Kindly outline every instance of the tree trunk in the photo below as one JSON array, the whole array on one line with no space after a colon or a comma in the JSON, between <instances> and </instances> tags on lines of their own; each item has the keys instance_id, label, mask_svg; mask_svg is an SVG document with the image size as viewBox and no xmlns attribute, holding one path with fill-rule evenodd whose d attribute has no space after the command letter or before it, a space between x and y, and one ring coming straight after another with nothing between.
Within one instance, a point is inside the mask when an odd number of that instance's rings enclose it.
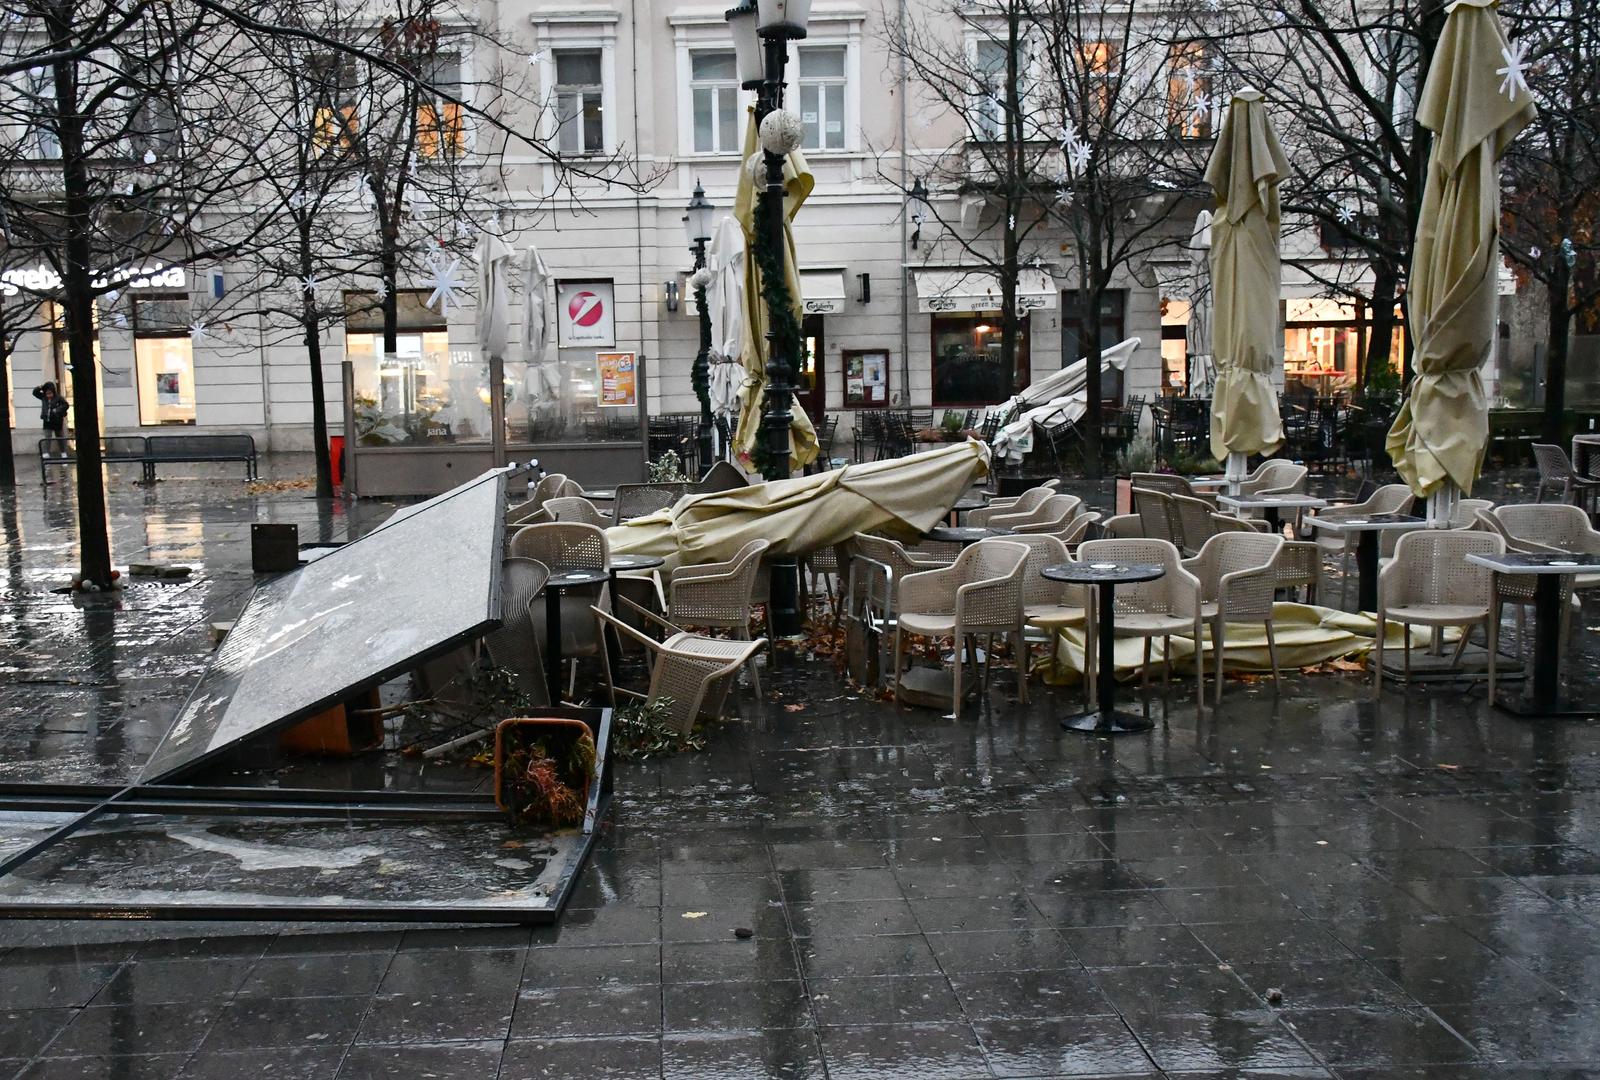
<instances>
[{"instance_id":1,"label":"tree trunk","mask_svg":"<svg viewBox=\"0 0 1600 1080\"><path fill-rule=\"evenodd\" d=\"M1547 284L1547 353L1545 373L1545 391L1542 423L1543 441L1559 445L1563 444L1566 383L1570 320L1569 297L1569 269L1559 256L1552 260L1554 265L1550 280Z\"/></svg>"},{"instance_id":2,"label":"tree trunk","mask_svg":"<svg viewBox=\"0 0 1600 1080\"><path fill-rule=\"evenodd\" d=\"M1398 284L1397 276L1386 263L1373 262L1374 278L1370 307L1371 327L1357 384L1364 389L1374 375L1389 366L1395 320L1394 310Z\"/></svg>"},{"instance_id":3,"label":"tree trunk","mask_svg":"<svg viewBox=\"0 0 1600 1080\"><path fill-rule=\"evenodd\" d=\"M98 391L94 346L91 223L92 198L89 171L84 156L84 118L77 104L77 61L69 56L53 63L62 183L62 207L65 232L61 301L72 376L79 538L79 572L84 581L107 589L111 583L111 554L102 463L99 444ZM54 47L66 53L71 48L72 11L69 4L56 4L47 9L46 21Z\"/></svg>"},{"instance_id":4,"label":"tree trunk","mask_svg":"<svg viewBox=\"0 0 1600 1080\"><path fill-rule=\"evenodd\" d=\"M1101 444L1102 423L1103 371L1100 338L1100 313L1102 289L1097 285L1091 289L1082 289L1080 280L1079 296L1081 319L1080 343L1086 364L1086 426L1084 432L1086 473L1092 479L1100 478L1103 471Z\"/></svg>"},{"instance_id":5,"label":"tree trunk","mask_svg":"<svg viewBox=\"0 0 1600 1080\"><path fill-rule=\"evenodd\" d=\"M1000 281L1001 289L1001 365L1004 372L1000 400L1006 400L1017 392L1017 347L1018 327L1017 298L1019 269L1015 231L1007 229L1004 238L1004 254Z\"/></svg>"},{"instance_id":6,"label":"tree trunk","mask_svg":"<svg viewBox=\"0 0 1600 1080\"><path fill-rule=\"evenodd\" d=\"M320 345L320 324L315 294L302 290L301 321L307 353L312 400L313 445L317 481L316 488L318 498L331 498L335 495L332 476L331 451L329 446L326 403ZM301 278L308 281L314 277L314 262L310 223L308 219L301 223L298 239Z\"/></svg>"},{"instance_id":7,"label":"tree trunk","mask_svg":"<svg viewBox=\"0 0 1600 1080\"><path fill-rule=\"evenodd\" d=\"M13 348L13 338L9 327L0 322L0 487L14 487L16 479L11 418L11 387L8 372L9 361Z\"/></svg>"}]
</instances>

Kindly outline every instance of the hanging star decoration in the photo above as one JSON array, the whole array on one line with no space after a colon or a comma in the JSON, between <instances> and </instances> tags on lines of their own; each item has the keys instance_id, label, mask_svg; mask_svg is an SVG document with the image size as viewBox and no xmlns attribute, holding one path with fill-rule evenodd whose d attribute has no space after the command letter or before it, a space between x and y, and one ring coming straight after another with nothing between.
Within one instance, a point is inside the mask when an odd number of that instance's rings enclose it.
<instances>
[{"instance_id":1,"label":"hanging star decoration","mask_svg":"<svg viewBox=\"0 0 1600 1080\"><path fill-rule=\"evenodd\" d=\"M142 157L143 163L147 165L153 165L157 159L155 152L151 149L146 149Z\"/></svg>"},{"instance_id":2,"label":"hanging star decoration","mask_svg":"<svg viewBox=\"0 0 1600 1080\"><path fill-rule=\"evenodd\" d=\"M1204 119L1211 115L1213 108L1212 98L1207 94L1202 92L1195 95L1193 105L1193 113L1196 118Z\"/></svg>"},{"instance_id":3,"label":"hanging star decoration","mask_svg":"<svg viewBox=\"0 0 1600 1080\"><path fill-rule=\"evenodd\" d=\"M1336 218L1341 225L1348 226L1354 222L1356 215L1354 209L1347 204L1341 204L1336 211Z\"/></svg>"},{"instance_id":4,"label":"hanging star decoration","mask_svg":"<svg viewBox=\"0 0 1600 1080\"><path fill-rule=\"evenodd\" d=\"M308 294L315 295L320 283L314 274L309 274L299 280L304 291Z\"/></svg>"},{"instance_id":5,"label":"hanging star decoration","mask_svg":"<svg viewBox=\"0 0 1600 1080\"><path fill-rule=\"evenodd\" d=\"M306 197L302 189L297 189L291 193L286 202L289 208L293 210L298 210L304 207L306 203Z\"/></svg>"},{"instance_id":6,"label":"hanging star decoration","mask_svg":"<svg viewBox=\"0 0 1600 1080\"><path fill-rule=\"evenodd\" d=\"M376 285L373 291L376 298L380 303L388 296L388 286L384 281L380 280Z\"/></svg>"},{"instance_id":7,"label":"hanging star decoration","mask_svg":"<svg viewBox=\"0 0 1600 1080\"><path fill-rule=\"evenodd\" d=\"M1529 249L1528 255L1529 254L1530 259L1537 260L1542 257L1542 249L1538 246L1534 246Z\"/></svg>"},{"instance_id":8,"label":"hanging star decoration","mask_svg":"<svg viewBox=\"0 0 1600 1080\"><path fill-rule=\"evenodd\" d=\"M197 321L190 324L188 329L190 337L194 343L198 343L205 339L209 336L207 325L202 321Z\"/></svg>"},{"instance_id":9,"label":"hanging star decoration","mask_svg":"<svg viewBox=\"0 0 1600 1080\"><path fill-rule=\"evenodd\" d=\"M1068 129L1064 134L1062 145L1063 152L1074 172L1082 172L1087 166L1092 155L1093 149L1086 141L1082 140L1076 131Z\"/></svg>"},{"instance_id":10,"label":"hanging star decoration","mask_svg":"<svg viewBox=\"0 0 1600 1080\"><path fill-rule=\"evenodd\" d=\"M429 282L432 290L426 305L433 308L436 304L441 314L447 314L451 305L462 306L458 290L462 289L465 283L459 275L460 259L456 258L445 265L442 259L432 265L432 274Z\"/></svg>"},{"instance_id":11,"label":"hanging star decoration","mask_svg":"<svg viewBox=\"0 0 1600 1080\"><path fill-rule=\"evenodd\" d=\"M128 325L128 318L123 312L117 311L111 314L111 320L114 326L120 329L126 329Z\"/></svg>"},{"instance_id":12,"label":"hanging star decoration","mask_svg":"<svg viewBox=\"0 0 1600 1080\"><path fill-rule=\"evenodd\" d=\"M161 227L161 231L163 235L171 236L175 234L177 227L176 223L171 219L163 219Z\"/></svg>"},{"instance_id":13,"label":"hanging star decoration","mask_svg":"<svg viewBox=\"0 0 1600 1080\"><path fill-rule=\"evenodd\" d=\"M1518 41L1501 48L1501 55L1506 65L1496 69L1496 74L1503 76L1498 91L1506 94L1511 101L1515 102L1519 91L1525 94L1530 93L1525 77L1526 55L1526 41Z\"/></svg>"},{"instance_id":14,"label":"hanging star decoration","mask_svg":"<svg viewBox=\"0 0 1600 1080\"><path fill-rule=\"evenodd\" d=\"M468 222L462 221L457 221L455 227L457 236L466 239L470 239L474 238L476 231L475 227Z\"/></svg>"}]
</instances>

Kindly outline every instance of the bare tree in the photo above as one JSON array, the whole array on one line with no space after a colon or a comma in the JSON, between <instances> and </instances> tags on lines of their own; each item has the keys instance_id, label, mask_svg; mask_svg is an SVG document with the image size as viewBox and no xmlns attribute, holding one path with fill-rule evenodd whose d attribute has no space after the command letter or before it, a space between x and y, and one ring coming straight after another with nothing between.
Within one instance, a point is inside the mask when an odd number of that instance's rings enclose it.
<instances>
[{"instance_id":1,"label":"bare tree","mask_svg":"<svg viewBox=\"0 0 1600 1080\"><path fill-rule=\"evenodd\" d=\"M1600 33L1600 5L1594 0L1529 0L1505 15L1513 48L1524 51L1527 83L1538 104L1538 114L1505 155L1509 184L1503 201L1502 244L1526 277L1543 284L1547 299L1546 359L1543 434L1546 441L1560 443L1563 437L1570 330L1575 317L1583 318L1592 330L1600 319L1600 234Z\"/></svg>"}]
</instances>

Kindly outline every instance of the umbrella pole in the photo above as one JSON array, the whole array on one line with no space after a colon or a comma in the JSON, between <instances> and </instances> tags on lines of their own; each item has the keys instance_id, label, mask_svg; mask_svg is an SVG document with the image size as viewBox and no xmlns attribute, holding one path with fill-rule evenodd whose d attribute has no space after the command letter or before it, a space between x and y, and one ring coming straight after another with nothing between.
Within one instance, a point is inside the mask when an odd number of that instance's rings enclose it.
<instances>
[{"instance_id":1,"label":"umbrella pole","mask_svg":"<svg viewBox=\"0 0 1600 1080\"><path fill-rule=\"evenodd\" d=\"M1429 528L1446 529L1450 527L1460 501L1461 491L1453 481L1446 479L1427 500L1427 524Z\"/></svg>"},{"instance_id":2,"label":"umbrella pole","mask_svg":"<svg viewBox=\"0 0 1600 1080\"><path fill-rule=\"evenodd\" d=\"M1225 470L1225 476L1228 492L1232 496L1238 495L1247 470L1247 454L1240 452L1228 452Z\"/></svg>"}]
</instances>

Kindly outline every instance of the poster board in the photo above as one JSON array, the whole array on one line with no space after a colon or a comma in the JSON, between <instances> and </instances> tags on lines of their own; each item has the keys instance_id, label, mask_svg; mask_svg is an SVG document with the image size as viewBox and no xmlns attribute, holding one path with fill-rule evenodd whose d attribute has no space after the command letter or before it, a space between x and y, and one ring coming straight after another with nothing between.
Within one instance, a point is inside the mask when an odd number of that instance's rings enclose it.
<instances>
[{"instance_id":1,"label":"poster board","mask_svg":"<svg viewBox=\"0 0 1600 1080\"><path fill-rule=\"evenodd\" d=\"M843 350L842 357L844 372L844 406L856 408L883 408L888 406L890 369L888 349L865 349L861 350Z\"/></svg>"},{"instance_id":2,"label":"poster board","mask_svg":"<svg viewBox=\"0 0 1600 1080\"><path fill-rule=\"evenodd\" d=\"M635 407L637 403L637 358L634 352L596 352L596 361L598 380L598 407L603 408L616 408Z\"/></svg>"}]
</instances>

